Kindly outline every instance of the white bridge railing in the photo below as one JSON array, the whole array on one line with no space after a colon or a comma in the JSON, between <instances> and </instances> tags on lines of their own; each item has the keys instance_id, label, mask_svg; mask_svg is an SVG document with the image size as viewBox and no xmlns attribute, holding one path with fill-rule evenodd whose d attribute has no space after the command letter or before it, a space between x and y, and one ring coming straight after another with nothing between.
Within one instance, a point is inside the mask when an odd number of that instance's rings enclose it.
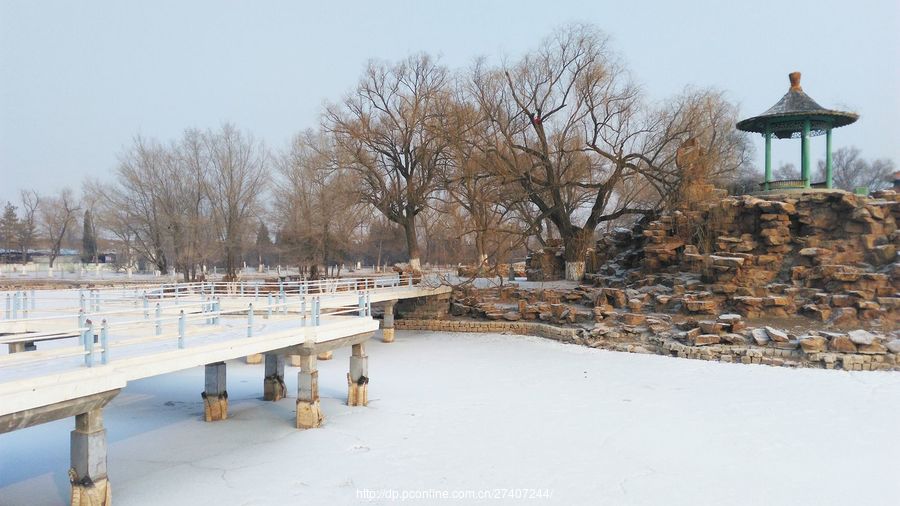
<instances>
[{"instance_id":1,"label":"white bridge railing","mask_svg":"<svg viewBox=\"0 0 900 506\"><path fill-rule=\"evenodd\" d=\"M339 321L339 317L371 318L372 292L413 286L417 280L410 276L383 278L333 279L316 281L175 283L135 288L102 288L46 292L37 297L35 290L6 293L5 319L0 321L0 345L8 344L10 353L0 356L0 368L81 356L85 367L107 364L114 360L116 349L151 343L171 343L173 348L184 349L196 338L214 336L224 332L244 334L249 339L265 334L263 319L295 320L298 327L317 327ZM53 346L46 350L35 350L36 342L68 340L78 341L69 346ZM233 325L241 318L244 324ZM236 334L228 338L242 338Z\"/></svg>"}]
</instances>

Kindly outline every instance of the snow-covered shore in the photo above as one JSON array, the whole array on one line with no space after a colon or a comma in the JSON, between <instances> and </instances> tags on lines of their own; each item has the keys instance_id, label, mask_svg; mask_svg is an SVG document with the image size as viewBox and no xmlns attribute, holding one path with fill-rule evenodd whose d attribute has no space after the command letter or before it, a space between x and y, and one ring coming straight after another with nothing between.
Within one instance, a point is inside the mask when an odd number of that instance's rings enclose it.
<instances>
[{"instance_id":1,"label":"snow-covered shore","mask_svg":"<svg viewBox=\"0 0 900 506\"><path fill-rule=\"evenodd\" d=\"M348 350L339 350L332 361L320 362L319 381L326 421L321 429L299 431L293 428L293 397L273 404L261 400L262 366L228 363L229 420L215 423L202 422L202 368L132 382L104 412L109 441L109 471L115 505L176 504L350 504L364 502L362 490L407 492L521 489L552 492L552 498L484 500L501 504L896 504L894 460L900 449L900 375L895 373L827 371L717 363L595 350L531 337L398 331L393 345L374 341L368 346L370 379L368 408L345 407ZM64 504L67 499L68 437L74 421L64 420L0 436L0 505ZM289 368L286 377L289 392L296 392L296 368ZM381 498L370 504L391 503Z\"/></svg>"}]
</instances>

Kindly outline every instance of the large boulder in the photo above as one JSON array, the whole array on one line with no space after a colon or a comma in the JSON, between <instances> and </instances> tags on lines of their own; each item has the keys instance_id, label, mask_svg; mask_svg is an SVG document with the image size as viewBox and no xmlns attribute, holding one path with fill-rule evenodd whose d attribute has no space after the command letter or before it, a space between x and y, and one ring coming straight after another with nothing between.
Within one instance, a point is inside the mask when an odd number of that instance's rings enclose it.
<instances>
[{"instance_id":1,"label":"large boulder","mask_svg":"<svg viewBox=\"0 0 900 506\"><path fill-rule=\"evenodd\" d=\"M854 344L861 345L871 345L877 336L867 331L859 329L861 330L854 330L847 333L849 338Z\"/></svg>"}]
</instances>

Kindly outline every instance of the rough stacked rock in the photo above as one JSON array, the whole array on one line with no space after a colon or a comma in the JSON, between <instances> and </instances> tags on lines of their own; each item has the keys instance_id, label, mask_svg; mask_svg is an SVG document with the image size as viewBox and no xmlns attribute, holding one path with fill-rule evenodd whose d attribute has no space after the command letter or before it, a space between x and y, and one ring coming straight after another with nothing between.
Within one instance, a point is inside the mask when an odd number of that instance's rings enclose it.
<instances>
[{"instance_id":1,"label":"rough stacked rock","mask_svg":"<svg viewBox=\"0 0 900 506\"><path fill-rule=\"evenodd\" d=\"M644 252L643 273L692 272L698 274L708 290L721 297L721 304L749 317L790 315L799 312L821 321L845 327L876 320L890 329L896 324L900 307L900 264L894 264L900 239L896 224L900 214L900 195L886 190L871 198L855 196L845 192L791 194L766 200L750 196L725 198L702 209L672 212L648 224L644 232L647 242ZM696 297L687 297L682 304L687 313L714 311L710 303L699 303Z\"/></svg>"}]
</instances>

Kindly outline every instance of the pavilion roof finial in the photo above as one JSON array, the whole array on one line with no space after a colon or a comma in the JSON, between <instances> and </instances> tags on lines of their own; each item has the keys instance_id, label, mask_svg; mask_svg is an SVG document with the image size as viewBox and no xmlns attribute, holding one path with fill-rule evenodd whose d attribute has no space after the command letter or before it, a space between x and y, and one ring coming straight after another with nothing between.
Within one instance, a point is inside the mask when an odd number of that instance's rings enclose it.
<instances>
[{"instance_id":1,"label":"pavilion roof finial","mask_svg":"<svg viewBox=\"0 0 900 506\"><path fill-rule=\"evenodd\" d=\"M798 70L788 74L791 86L787 93L774 105L760 115L740 121L736 125L739 130L764 134L771 134L780 139L798 137L802 133L804 122L810 121L809 135L817 135L824 134L827 130L844 126L855 122L858 118L858 114L850 112L831 110L823 107L805 93L800 84L801 74Z\"/></svg>"},{"instance_id":2,"label":"pavilion roof finial","mask_svg":"<svg viewBox=\"0 0 900 506\"><path fill-rule=\"evenodd\" d=\"M801 72L795 71L789 74L790 85L791 83L790 90L793 91L802 91L802 88L800 84L801 76Z\"/></svg>"}]
</instances>

